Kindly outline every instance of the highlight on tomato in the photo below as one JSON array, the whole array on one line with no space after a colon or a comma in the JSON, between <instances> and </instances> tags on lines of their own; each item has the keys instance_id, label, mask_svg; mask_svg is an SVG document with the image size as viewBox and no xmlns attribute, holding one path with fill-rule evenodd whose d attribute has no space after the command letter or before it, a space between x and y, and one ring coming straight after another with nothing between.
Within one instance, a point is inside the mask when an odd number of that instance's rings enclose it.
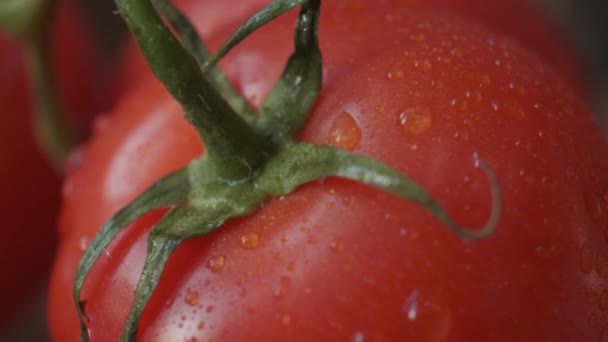
<instances>
[{"instance_id":1,"label":"highlight on tomato","mask_svg":"<svg viewBox=\"0 0 608 342\"><path fill-rule=\"evenodd\" d=\"M235 37L221 31L208 42L212 51L227 41L213 57L190 30L189 23L166 1L116 0L159 82L149 80L127 95L111 114L101 120L92 140L82 150L82 164L71 171L64 186L60 248L51 281L49 313L52 338L59 341L216 341L598 341L608 336L607 315L602 298L608 287L608 166L606 137L576 91L549 65L512 38L445 11L386 2L371 7L347 6L348 1L276 1L245 24ZM301 5L299 11L271 19L295 5Z\"/></svg>"}]
</instances>

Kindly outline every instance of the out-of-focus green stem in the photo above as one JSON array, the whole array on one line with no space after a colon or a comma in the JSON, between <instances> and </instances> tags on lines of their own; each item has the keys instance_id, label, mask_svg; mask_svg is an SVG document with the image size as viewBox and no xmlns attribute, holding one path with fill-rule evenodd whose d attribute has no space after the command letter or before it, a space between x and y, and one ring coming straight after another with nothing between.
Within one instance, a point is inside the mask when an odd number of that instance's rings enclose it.
<instances>
[{"instance_id":1,"label":"out-of-focus green stem","mask_svg":"<svg viewBox=\"0 0 608 342\"><path fill-rule=\"evenodd\" d=\"M34 132L40 146L52 165L59 171L63 170L64 164L69 152L76 142L76 136L69 124L57 90L57 83L54 77L50 53L51 49L50 42L51 24L56 8L56 0L0 0L0 29L23 44L25 51L29 78L32 91L31 99L34 118Z\"/></svg>"}]
</instances>

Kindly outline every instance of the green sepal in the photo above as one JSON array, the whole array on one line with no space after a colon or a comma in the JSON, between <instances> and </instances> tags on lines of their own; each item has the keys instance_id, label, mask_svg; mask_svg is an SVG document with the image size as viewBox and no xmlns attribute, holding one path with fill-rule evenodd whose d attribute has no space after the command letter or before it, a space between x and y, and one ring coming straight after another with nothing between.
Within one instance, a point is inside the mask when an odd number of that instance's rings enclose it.
<instances>
[{"instance_id":1,"label":"green sepal","mask_svg":"<svg viewBox=\"0 0 608 342\"><path fill-rule=\"evenodd\" d=\"M258 132L239 116L202 72L196 60L180 43L162 20L149 0L115 0L118 9L126 21L154 75L162 82L170 94L181 104L187 120L194 125L205 145L208 156L213 159L216 168L221 169L221 175L228 182L240 181L248 176L252 169L256 168L268 158L274 148L269 139Z\"/></svg>"},{"instance_id":2,"label":"green sepal","mask_svg":"<svg viewBox=\"0 0 608 342\"><path fill-rule=\"evenodd\" d=\"M212 59L205 64L205 69L214 65L227 54L230 50L252 33L279 16L289 11L310 1L311 0L275 0L263 8L254 15L248 19L237 30L218 50L212 58Z\"/></svg>"},{"instance_id":3,"label":"green sepal","mask_svg":"<svg viewBox=\"0 0 608 342\"><path fill-rule=\"evenodd\" d=\"M492 205L491 213L488 220L481 229L470 229L462 227L453 221L445 210L426 190L398 171L379 161L329 146L300 143L286 143L273 159L268 163L265 172L261 174L257 181L258 186L269 194L280 196L293 192L295 188L303 184L329 176L335 176L349 179L372 186L419 204L430 212L438 219L460 237L468 239L477 239L485 237L492 233L497 225L502 203L499 186L495 175L483 162L475 161L487 176L490 182Z\"/></svg>"},{"instance_id":4,"label":"green sepal","mask_svg":"<svg viewBox=\"0 0 608 342\"><path fill-rule=\"evenodd\" d=\"M202 70L204 64L213 57L203 42L197 31L190 21L168 0L151 0L156 8L167 20L178 34L180 41L183 46L196 60ZM236 112L245 120L251 124L255 118L254 113L245 99L237 92L224 74L216 65L204 71L210 82L227 101Z\"/></svg>"},{"instance_id":5,"label":"green sepal","mask_svg":"<svg viewBox=\"0 0 608 342\"><path fill-rule=\"evenodd\" d=\"M293 137L299 132L306 121L309 113L320 93L322 82L322 58L318 43L318 30L320 10L320 0L313 0L303 4L298 18L294 40L295 50L289 59L280 79L276 82L262 105L260 118L258 122L258 126L277 140L286 137Z\"/></svg>"},{"instance_id":6,"label":"green sepal","mask_svg":"<svg viewBox=\"0 0 608 342\"><path fill-rule=\"evenodd\" d=\"M188 201L182 205L169 211L153 229L149 235L147 255L143 270L139 280L132 306L121 338L122 342L137 341L137 326L142 313L158 283L164 266L170 255L183 240L205 235L220 227L229 219L247 214L255 210L264 200L267 196L250 181L228 186L222 182L214 181L211 170L206 168L213 167L204 158L193 161L188 167L190 173L190 181L195 183L190 194Z\"/></svg>"},{"instance_id":7,"label":"green sepal","mask_svg":"<svg viewBox=\"0 0 608 342\"><path fill-rule=\"evenodd\" d=\"M78 316L80 321L82 341L88 341L88 335L84 319L86 315L80 300L80 293L87 275L93 265L99 257L115 237L119 233L131 223L138 218L152 210L178 204L186 200L189 192L190 186L187 168L183 168L158 181L125 207L112 216L100 229L91 241L80 260L79 264L76 271L73 294L77 309Z\"/></svg>"}]
</instances>

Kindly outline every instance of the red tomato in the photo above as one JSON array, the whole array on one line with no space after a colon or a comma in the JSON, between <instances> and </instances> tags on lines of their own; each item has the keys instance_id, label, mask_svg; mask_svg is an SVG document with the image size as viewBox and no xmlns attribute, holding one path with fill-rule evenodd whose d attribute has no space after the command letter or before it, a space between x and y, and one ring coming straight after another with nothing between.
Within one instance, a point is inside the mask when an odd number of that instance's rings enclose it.
<instances>
[{"instance_id":1,"label":"red tomato","mask_svg":"<svg viewBox=\"0 0 608 342\"><path fill-rule=\"evenodd\" d=\"M184 242L171 257L139 324L139 340L150 341L571 341L597 341L608 336L604 297L608 290L608 158L608 146L591 113L549 66L508 38L444 13L385 6L344 8L343 1L326 2L319 31L325 66L325 88L299 139L319 144L329 144L379 159L416 179L444 204L457 221L470 227L482 224L490 210L488 182L473 164L474 153L487 161L497 173L503 193L504 207L496 234L477 242L462 241L416 205L354 182L333 178L304 185L289 196L275 199L245 218L232 220L213 234ZM129 95L106 120L86 148L84 161L64 184L64 205L61 218L62 240L51 283L49 316L52 336L57 341L79 341L79 330L75 310L71 310L74 271L85 247L100 225L159 177L186 164L203 149L193 128L184 123L179 107L157 82L148 82ZM119 339L145 257L147 234L163 213L157 210L136 221L114 241L93 267L82 290L92 341L113 341ZM254 105L258 105L281 70L292 38L293 17L286 16L253 35L222 62L228 74Z\"/></svg>"},{"instance_id":2,"label":"red tomato","mask_svg":"<svg viewBox=\"0 0 608 342\"><path fill-rule=\"evenodd\" d=\"M55 222L60 202L60 180L39 151L32 135L32 126L29 87L26 77L23 54L17 44L0 36L0 106L3 110L0 120L0 187L3 199L1 212L3 237L0 241L0 267L3 273L0 289L3 294L0 300L0 321L6 320L18 307L23 306L34 289L42 287L44 278L50 267L55 247ZM91 119L91 115L100 109L104 96L98 94L100 81L96 76L91 64L97 54L86 28L86 23L66 1L62 1L53 34L53 55L58 75L61 94L65 96L69 113L78 126L83 126Z\"/></svg>"}]
</instances>

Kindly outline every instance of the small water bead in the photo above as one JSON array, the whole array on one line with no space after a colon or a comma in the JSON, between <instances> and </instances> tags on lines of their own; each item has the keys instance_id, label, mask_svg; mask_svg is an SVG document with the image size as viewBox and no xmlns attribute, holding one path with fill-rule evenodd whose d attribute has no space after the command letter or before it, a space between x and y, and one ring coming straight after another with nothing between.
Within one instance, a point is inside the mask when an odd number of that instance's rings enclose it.
<instances>
[{"instance_id":1,"label":"small water bead","mask_svg":"<svg viewBox=\"0 0 608 342\"><path fill-rule=\"evenodd\" d=\"M335 240L330 243L330 248L334 251L339 252L343 252L345 247L344 242L341 240Z\"/></svg>"},{"instance_id":2,"label":"small water bead","mask_svg":"<svg viewBox=\"0 0 608 342\"><path fill-rule=\"evenodd\" d=\"M470 73L466 73L463 78L463 79L472 83L472 85L476 85L480 87L487 86L485 85L490 85L492 82L490 77L487 73L471 72Z\"/></svg>"},{"instance_id":3,"label":"small water bead","mask_svg":"<svg viewBox=\"0 0 608 342\"><path fill-rule=\"evenodd\" d=\"M242 236L240 237L241 247L245 249L254 249L258 247L260 242L260 237L255 233L249 233L249 234Z\"/></svg>"},{"instance_id":4,"label":"small water bead","mask_svg":"<svg viewBox=\"0 0 608 342\"><path fill-rule=\"evenodd\" d=\"M281 323L286 326L291 324L291 322L292 320L290 315L286 313L283 313L281 317Z\"/></svg>"},{"instance_id":5,"label":"small water bead","mask_svg":"<svg viewBox=\"0 0 608 342\"><path fill-rule=\"evenodd\" d=\"M431 61L427 59L423 59L425 60L415 60L413 63L415 68L418 70L425 72L432 70L433 66Z\"/></svg>"},{"instance_id":6,"label":"small water bead","mask_svg":"<svg viewBox=\"0 0 608 342\"><path fill-rule=\"evenodd\" d=\"M418 301L419 291L420 290L416 289L412 291L412 292L407 298L404 303L402 309L407 318L411 321L415 320L418 316L419 305Z\"/></svg>"},{"instance_id":7,"label":"small water bead","mask_svg":"<svg viewBox=\"0 0 608 342\"><path fill-rule=\"evenodd\" d=\"M79 244L81 251L85 251L88 246L90 242L90 237L86 236L88 235L84 235L80 237Z\"/></svg>"},{"instance_id":8,"label":"small water bead","mask_svg":"<svg viewBox=\"0 0 608 342\"><path fill-rule=\"evenodd\" d=\"M351 338L351 342L365 342L366 336L366 335L365 331L357 331Z\"/></svg>"},{"instance_id":9,"label":"small water bead","mask_svg":"<svg viewBox=\"0 0 608 342\"><path fill-rule=\"evenodd\" d=\"M399 124L401 132L405 134L414 135L419 135L429 130L432 125L432 117L431 113L430 108L426 107L413 107L404 110L398 114L397 119L397 123Z\"/></svg>"},{"instance_id":10,"label":"small water bead","mask_svg":"<svg viewBox=\"0 0 608 342\"><path fill-rule=\"evenodd\" d=\"M278 299L281 299L285 297L290 288L292 283L290 279L287 277L281 277L279 286L274 290L274 297Z\"/></svg>"},{"instance_id":11,"label":"small water bead","mask_svg":"<svg viewBox=\"0 0 608 342\"><path fill-rule=\"evenodd\" d=\"M214 272L219 272L224 268L225 262L225 257L223 256L216 256L209 259L206 265L207 268Z\"/></svg>"},{"instance_id":12,"label":"small water bead","mask_svg":"<svg viewBox=\"0 0 608 342\"><path fill-rule=\"evenodd\" d=\"M328 136L328 141L329 145L349 151L354 150L360 143L362 136L360 128L354 118L348 112L343 112L334 120L330 129Z\"/></svg>"},{"instance_id":13,"label":"small water bead","mask_svg":"<svg viewBox=\"0 0 608 342\"><path fill-rule=\"evenodd\" d=\"M192 306L196 306L199 302L199 293L195 291L188 291L184 299L185 303L188 305Z\"/></svg>"},{"instance_id":14,"label":"small water bead","mask_svg":"<svg viewBox=\"0 0 608 342\"><path fill-rule=\"evenodd\" d=\"M387 78L392 81L402 80L404 77L404 73L402 70L398 70L396 71L391 71L387 72Z\"/></svg>"}]
</instances>

